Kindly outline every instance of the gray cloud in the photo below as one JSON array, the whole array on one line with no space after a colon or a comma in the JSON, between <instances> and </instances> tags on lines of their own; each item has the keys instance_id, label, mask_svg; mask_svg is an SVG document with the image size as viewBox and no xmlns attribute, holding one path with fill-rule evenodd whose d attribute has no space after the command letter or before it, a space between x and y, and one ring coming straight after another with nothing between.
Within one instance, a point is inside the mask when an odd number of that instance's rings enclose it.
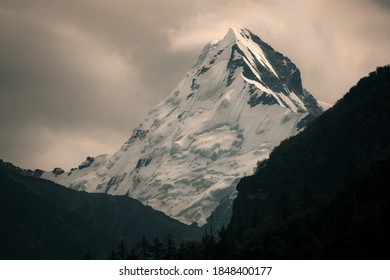
<instances>
[{"instance_id":1,"label":"gray cloud","mask_svg":"<svg viewBox=\"0 0 390 280\"><path fill-rule=\"evenodd\" d=\"M390 1L388 0L374 0L374 2L375 2L384 8L390 9Z\"/></svg>"},{"instance_id":2,"label":"gray cloud","mask_svg":"<svg viewBox=\"0 0 390 280\"><path fill-rule=\"evenodd\" d=\"M0 0L0 127L2 135L0 142L0 157L24 167L52 169L56 165L69 168L81 162L86 156L113 152L118 149L149 110L166 96L186 73L201 48L210 40L222 38L230 26L239 25L247 27L275 48L293 60L301 70L304 84L317 98L330 102L336 101L361 77L379 66L390 62L390 15L389 2L384 0L311 1L307 0L287 1L254 0L208 1L132 1L114 0L54 1Z\"/></svg>"}]
</instances>

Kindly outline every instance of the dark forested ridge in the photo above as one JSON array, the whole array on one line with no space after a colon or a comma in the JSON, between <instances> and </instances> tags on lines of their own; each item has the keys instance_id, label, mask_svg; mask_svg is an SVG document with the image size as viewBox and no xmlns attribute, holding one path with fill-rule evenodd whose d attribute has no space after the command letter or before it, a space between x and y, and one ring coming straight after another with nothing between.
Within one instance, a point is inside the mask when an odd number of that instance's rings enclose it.
<instances>
[{"instance_id":1,"label":"dark forested ridge","mask_svg":"<svg viewBox=\"0 0 390 280\"><path fill-rule=\"evenodd\" d=\"M188 239L197 239L201 234L196 226L188 226L166 216L162 212L158 212L127 196L113 196L102 194L92 194L74 191L49 181L33 177L26 176L24 171L1 161L0 166L0 259L82 259L87 253L90 258L101 259L106 257L108 252L122 240L126 240L130 246L135 246L137 241L144 234L164 238L169 232L178 242Z\"/></svg>"},{"instance_id":2,"label":"dark forested ridge","mask_svg":"<svg viewBox=\"0 0 390 280\"><path fill-rule=\"evenodd\" d=\"M363 78L339 101L334 106L319 117L300 134L284 141L272 152L268 160L261 162L258 166L256 174L242 179L238 185L239 194L234 204L234 211L231 223L243 228L251 227L254 213L261 219L270 215L286 216L312 202L311 200L325 194L330 194L337 190L344 180L348 177L364 174L367 170L369 164L378 159L390 150L390 66L379 68L367 77Z\"/></svg>"}]
</instances>

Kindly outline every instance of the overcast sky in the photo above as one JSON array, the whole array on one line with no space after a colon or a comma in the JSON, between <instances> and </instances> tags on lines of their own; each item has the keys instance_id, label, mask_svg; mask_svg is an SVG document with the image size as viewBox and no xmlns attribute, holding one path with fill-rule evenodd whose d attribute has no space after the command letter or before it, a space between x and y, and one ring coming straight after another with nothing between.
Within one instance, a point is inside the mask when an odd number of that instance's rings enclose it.
<instances>
[{"instance_id":1,"label":"overcast sky","mask_svg":"<svg viewBox=\"0 0 390 280\"><path fill-rule=\"evenodd\" d=\"M189 69L202 47L209 41L222 38L231 26L241 26L249 29L277 50L287 56L300 68L304 86L318 99L332 103L339 99L359 78L366 75L378 66L390 63L390 0L230 0L166 0L162 1L136 0L0 0L0 158L25 168L50 170L57 166L67 169L76 166L88 156L115 152L131 136L132 131L152 108L168 95Z\"/></svg>"}]
</instances>

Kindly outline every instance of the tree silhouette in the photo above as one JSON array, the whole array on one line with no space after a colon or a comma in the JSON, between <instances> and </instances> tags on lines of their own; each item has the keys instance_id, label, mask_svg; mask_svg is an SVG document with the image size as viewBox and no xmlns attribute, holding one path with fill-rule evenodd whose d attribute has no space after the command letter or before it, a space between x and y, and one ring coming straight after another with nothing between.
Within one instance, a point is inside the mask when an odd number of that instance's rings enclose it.
<instances>
[{"instance_id":1,"label":"tree silhouette","mask_svg":"<svg viewBox=\"0 0 390 280\"><path fill-rule=\"evenodd\" d=\"M162 258L165 250L164 249L164 244L162 243L158 237L155 237L152 242L151 249L153 255L153 259L154 259L158 260Z\"/></svg>"},{"instance_id":2,"label":"tree silhouette","mask_svg":"<svg viewBox=\"0 0 390 280\"><path fill-rule=\"evenodd\" d=\"M175 259L177 255L177 251L176 244L173 238L171 233L168 233L165 239L164 240L165 250L164 259L168 260Z\"/></svg>"},{"instance_id":3,"label":"tree silhouette","mask_svg":"<svg viewBox=\"0 0 390 280\"><path fill-rule=\"evenodd\" d=\"M117 249L116 256L119 260L123 260L128 259L128 250L127 245L123 239L118 246Z\"/></svg>"},{"instance_id":4,"label":"tree silhouette","mask_svg":"<svg viewBox=\"0 0 390 280\"><path fill-rule=\"evenodd\" d=\"M142 236L141 240L137 243L136 247L136 251L141 259L149 259L151 255L151 246L145 235L142 235Z\"/></svg>"}]
</instances>

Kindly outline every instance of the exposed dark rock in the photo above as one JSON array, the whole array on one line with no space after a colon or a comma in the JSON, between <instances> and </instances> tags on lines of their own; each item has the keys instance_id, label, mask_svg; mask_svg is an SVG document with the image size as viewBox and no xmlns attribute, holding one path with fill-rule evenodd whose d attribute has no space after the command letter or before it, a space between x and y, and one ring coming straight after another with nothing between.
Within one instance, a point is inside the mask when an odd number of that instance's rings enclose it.
<instances>
[{"instance_id":1,"label":"exposed dark rock","mask_svg":"<svg viewBox=\"0 0 390 280\"><path fill-rule=\"evenodd\" d=\"M59 175L65 172L62 168L57 167L53 169L52 173L56 175Z\"/></svg>"}]
</instances>

